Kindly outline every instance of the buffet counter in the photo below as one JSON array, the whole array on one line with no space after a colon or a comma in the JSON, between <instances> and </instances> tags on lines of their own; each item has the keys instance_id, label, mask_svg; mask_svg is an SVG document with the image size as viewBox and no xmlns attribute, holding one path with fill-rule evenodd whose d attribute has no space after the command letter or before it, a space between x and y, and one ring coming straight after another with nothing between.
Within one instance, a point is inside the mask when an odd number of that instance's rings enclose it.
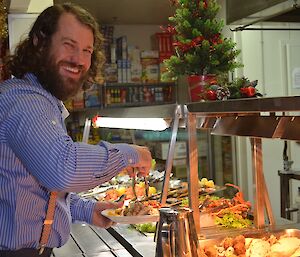
<instances>
[{"instance_id":1,"label":"buffet counter","mask_svg":"<svg viewBox=\"0 0 300 257\"><path fill-rule=\"evenodd\" d=\"M71 230L71 236L67 244L60 248L55 248L52 257L111 257L115 256L126 257L134 256L141 257L155 257L156 244L154 241L154 234L141 233L133 228L129 225L119 224L111 228L107 229L100 228L84 224L73 224ZM202 247L208 244L220 242L224 237L233 236L244 234L249 236L262 233L262 230L250 229L226 229L219 227L201 228L201 234L206 236L199 241L199 242ZM296 224L286 219L280 219L275 221L278 225L273 228L267 229L267 231L274 231L274 235L281 233L288 232L292 236L300 236L300 224Z\"/></svg>"},{"instance_id":2,"label":"buffet counter","mask_svg":"<svg viewBox=\"0 0 300 257\"><path fill-rule=\"evenodd\" d=\"M96 227L84 224L73 224L71 230L71 236L67 243L63 247L54 249L52 257L111 257L117 256L124 257L134 256L153 257L155 256L155 243L152 236L147 236L131 228L127 225L118 224L112 228L106 229Z\"/></svg>"}]
</instances>

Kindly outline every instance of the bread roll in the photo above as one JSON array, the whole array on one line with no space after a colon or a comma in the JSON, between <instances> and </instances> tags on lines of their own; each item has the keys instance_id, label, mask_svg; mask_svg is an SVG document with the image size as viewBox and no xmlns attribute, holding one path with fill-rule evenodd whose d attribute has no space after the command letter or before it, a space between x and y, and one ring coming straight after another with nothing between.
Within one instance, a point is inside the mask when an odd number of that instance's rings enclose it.
<instances>
[{"instance_id":1,"label":"bread roll","mask_svg":"<svg viewBox=\"0 0 300 257\"><path fill-rule=\"evenodd\" d=\"M257 257L261 257L268 256L268 254L270 251L270 244L266 241L262 239L253 238L247 250L246 251L246 256Z\"/></svg>"},{"instance_id":2,"label":"bread roll","mask_svg":"<svg viewBox=\"0 0 300 257\"><path fill-rule=\"evenodd\" d=\"M271 246L271 253L274 254L274 257L276 257L275 253L276 254L281 254L277 256L279 256L283 257L284 256L290 256L299 248L300 244L300 239L299 239L295 237L286 237L278 240L275 244ZM272 256L273 257L273 254Z\"/></svg>"},{"instance_id":3,"label":"bread roll","mask_svg":"<svg viewBox=\"0 0 300 257\"><path fill-rule=\"evenodd\" d=\"M292 257L299 257L300 255L300 247L297 249L296 250L291 256Z\"/></svg>"}]
</instances>

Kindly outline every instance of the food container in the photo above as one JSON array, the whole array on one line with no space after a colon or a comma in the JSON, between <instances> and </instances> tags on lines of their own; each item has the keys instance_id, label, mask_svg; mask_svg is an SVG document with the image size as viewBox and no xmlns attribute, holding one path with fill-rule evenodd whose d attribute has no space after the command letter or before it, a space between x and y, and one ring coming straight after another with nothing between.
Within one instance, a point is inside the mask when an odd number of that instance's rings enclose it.
<instances>
[{"instance_id":1,"label":"food container","mask_svg":"<svg viewBox=\"0 0 300 257\"><path fill-rule=\"evenodd\" d=\"M219 228L213 230L215 231L202 229L202 235L206 239L200 239L199 242L200 248L204 250L204 256L212 256L216 257L221 256L239 256L239 254L245 254L245 256L262 256L260 257L269 256L275 257L294 256L300 256L300 232L299 228L286 228L282 227L268 227L264 229L246 229L231 230Z\"/></svg>"}]
</instances>

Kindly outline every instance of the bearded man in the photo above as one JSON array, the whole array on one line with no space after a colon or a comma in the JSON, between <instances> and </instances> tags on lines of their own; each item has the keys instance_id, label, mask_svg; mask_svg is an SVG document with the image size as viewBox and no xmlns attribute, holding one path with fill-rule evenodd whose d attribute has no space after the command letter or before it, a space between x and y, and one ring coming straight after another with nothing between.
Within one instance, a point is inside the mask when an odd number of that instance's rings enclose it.
<instances>
[{"instance_id":1,"label":"bearded man","mask_svg":"<svg viewBox=\"0 0 300 257\"><path fill-rule=\"evenodd\" d=\"M120 204L81 199L75 192L81 192L92 188L109 180L124 169L132 170L137 167L141 176L148 175L151 165L151 154L146 147L124 144L112 144L103 141L96 145L74 142L67 133L64 123L67 112L62 102L74 95L87 83L95 83L99 81L101 67L104 62L101 46L103 42L96 20L85 10L72 4L53 5L42 12L33 25L27 38L18 45L14 54L9 59L6 67L14 77L0 84L0 232L0 256L50 256L53 248L63 246L69 238L71 222L80 221L106 228L113 224L110 220L101 215L101 211L108 208L118 208Z\"/></svg>"}]
</instances>

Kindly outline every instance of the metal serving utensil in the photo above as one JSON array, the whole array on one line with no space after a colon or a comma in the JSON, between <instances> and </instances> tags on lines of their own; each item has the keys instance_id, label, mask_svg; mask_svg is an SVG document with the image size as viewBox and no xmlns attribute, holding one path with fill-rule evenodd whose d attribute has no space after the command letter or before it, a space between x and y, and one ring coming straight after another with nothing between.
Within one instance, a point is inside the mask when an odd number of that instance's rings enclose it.
<instances>
[{"instance_id":1,"label":"metal serving utensil","mask_svg":"<svg viewBox=\"0 0 300 257\"><path fill-rule=\"evenodd\" d=\"M148 200L149 197L149 182L146 176L144 177L145 187L145 193Z\"/></svg>"},{"instance_id":2,"label":"metal serving utensil","mask_svg":"<svg viewBox=\"0 0 300 257\"><path fill-rule=\"evenodd\" d=\"M198 207L199 207L199 210L201 210L208 205L210 201L209 197L206 197L203 201Z\"/></svg>"},{"instance_id":3,"label":"metal serving utensil","mask_svg":"<svg viewBox=\"0 0 300 257\"><path fill-rule=\"evenodd\" d=\"M136 182L136 170L134 167L134 173L132 179L132 185L133 193L137 201L137 198L138 200L135 188Z\"/></svg>"},{"instance_id":4,"label":"metal serving utensil","mask_svg":"<svg viewBox=\"0 0 300 257\"><path fill-rule=\"evenodd\" d=\"M117 197L119 198L114 201L116 202L120 202L124 200L126 196L126 194L122 194L120 197Z\"/></svg>"}]
</instances>

